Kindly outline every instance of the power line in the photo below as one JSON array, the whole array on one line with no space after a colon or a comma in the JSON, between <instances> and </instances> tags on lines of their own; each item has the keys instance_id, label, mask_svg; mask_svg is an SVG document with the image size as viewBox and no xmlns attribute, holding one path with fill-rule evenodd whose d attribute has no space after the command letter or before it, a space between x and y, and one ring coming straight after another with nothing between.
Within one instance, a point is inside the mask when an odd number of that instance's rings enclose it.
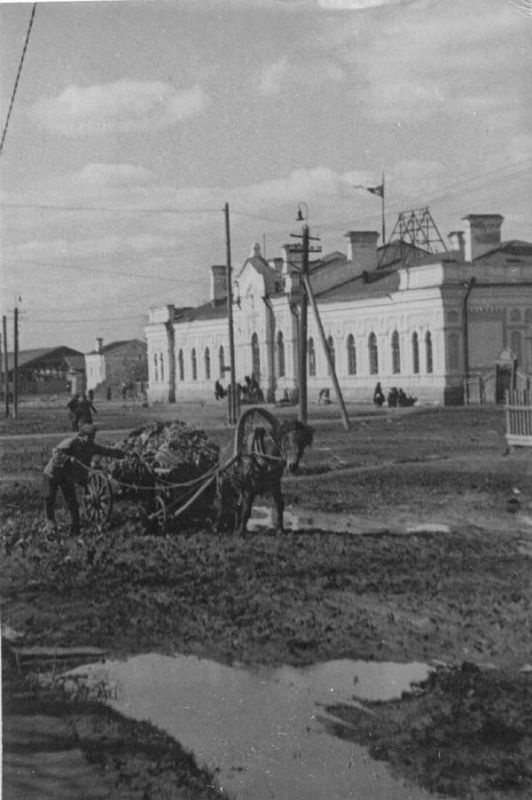
<instances>
[{"instance_id":1,"label":"power line","mask_svg":"<svg viewBox=\"0 0 532 800\"><path fill-rule=\"evenodd\" d=\"M14 103L21 74L25 56L29 41L31 31L36 10L37 3L34 3L33 6L22 53L11 97L7 115L0 143L0 155L2 152Z\"/></svg>"},{"instance_id":2,"label":"power line","mask_svg":"<svg viewBox=\"0 0 532 800\"><path fill-rule=\"evenodd\" d=\"M189 209L167 208L134 208L94 206L69 206L63 205L19 203L7 203L1 202L0 207L11 208L30 209L48 211L90 212L133 213L131 214L146 213L190 214L215 213L222 213L223 209L215 208L201 208Z\"/></svg>"},{"instance_id":3,"label":"power line","mask_svg":"<svg viewBox=\"0 0 532 800\"><path fill-rule=\"evenodd\" d=\"M180 282L181 286L184 282L181 278L167 278L152 274L128 272L108 269L95 269L91 267L90 272L84 267L79 267L59 263L43 262L27 259L18 259L14 257L5 260L8 261L13 261L17 264L26 264L52 268L53 269L62 269L82 272L89 278L91 273L102 275L115 275L124 277L139 278L154 280L175 284ZM203 281L197 280L189 280L185 283L194 284L203 284Z\"/></svg>"}]
</instances>

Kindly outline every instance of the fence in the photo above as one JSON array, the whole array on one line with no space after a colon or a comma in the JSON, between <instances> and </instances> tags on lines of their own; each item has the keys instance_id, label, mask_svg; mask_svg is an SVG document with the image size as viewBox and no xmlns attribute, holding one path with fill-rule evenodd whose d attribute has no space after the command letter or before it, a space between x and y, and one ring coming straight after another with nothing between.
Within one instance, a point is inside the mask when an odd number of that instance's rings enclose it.
<instances>
[{"instance_id":1,"label":"fence","mask_svg":"<svg viewBox=\"0 0 532 800\"><path fill-rule=\"evenodd\" d=\"M527 446L532 446L532 391L509 390L506 394L506 403L505 407L506 419L506 440L509 448Z\"/></svg>"}]
</instances>

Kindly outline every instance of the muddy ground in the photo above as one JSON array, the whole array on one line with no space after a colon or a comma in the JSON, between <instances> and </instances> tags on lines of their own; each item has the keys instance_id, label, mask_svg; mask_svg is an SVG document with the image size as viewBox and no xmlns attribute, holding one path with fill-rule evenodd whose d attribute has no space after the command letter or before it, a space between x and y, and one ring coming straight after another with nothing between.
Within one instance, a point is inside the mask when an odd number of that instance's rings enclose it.
<instances>
[{"instance_id":1,"label":"muddy ground","mask_svg":"<svg viewBox=\"0 0 532 800\"><path fill-rule=\"evenodd\" d=\"M337 734L365 744L407 778L451 796L527 798L531 794L532 680L524 668L531 659L532 460L526 452L505 456L503 410L485 407L466 409L417 409L407 412L359 410L349 434L332 417L316 420L315 445L305 458L301 474L284 482L286 503L310 513L334 512L355 518L354 532L342 534L317 529L277 535L271 531L255 532L242 539L216 537L210 528L170 532L165 536L148 536L134 508L116 505L111 531L102 534L86 528L78 541L44 535L38 486L32 479L52 442L37 436L3 443L3 467L21 478L3 485L1 515L3 558L1 590L4 623L23 634L24 645L99 646L119 656L150 651L194 653L227 662L304 664L341 657L388 661L440 661L456 667L450 674L474 676L474 685L450 678L424 688L421 696L371 709L372 726L365 725L347 709L337 709ZM231 434L221 423L210 435L220 444L230 444ZM101 433L99 441L118 441L121 435ZM17 712L18 704L7 696L6 712ZM182 796L204 798L205 785L196 791ZM163 796L159 790L144 787L145 796ZM462 743L458 770L456 744L458 732ZM43 429L54 429L48 417Z\"/></svg>"}]
</instances>

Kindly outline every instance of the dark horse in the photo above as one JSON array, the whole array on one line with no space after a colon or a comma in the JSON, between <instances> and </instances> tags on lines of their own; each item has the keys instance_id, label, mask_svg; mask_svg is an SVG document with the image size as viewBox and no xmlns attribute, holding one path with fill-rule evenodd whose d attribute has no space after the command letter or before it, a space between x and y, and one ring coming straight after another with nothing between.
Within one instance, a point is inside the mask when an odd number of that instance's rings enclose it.
<instances>
[{"instance_id":1,"label":"dark horse","mask_svg":"<svg viewBox=\"0 0 532 800\"><path fill-rule=\"evenodd\" d=\"M257 426L248 435L242 447L228 466L220 470L217 483L219 510L216 529L222 531L231 530L240 535L245 534L254 501L258 495L270 494L274 501L276 513L276 526L279 533L284 531L283 521L284 503L281 485L281 480L285 467L292 473L296 472L305 448L313 443L313 428L298 421L285 422L277 431L272 433L264 426Z\"/></svg>"}]
</instances>

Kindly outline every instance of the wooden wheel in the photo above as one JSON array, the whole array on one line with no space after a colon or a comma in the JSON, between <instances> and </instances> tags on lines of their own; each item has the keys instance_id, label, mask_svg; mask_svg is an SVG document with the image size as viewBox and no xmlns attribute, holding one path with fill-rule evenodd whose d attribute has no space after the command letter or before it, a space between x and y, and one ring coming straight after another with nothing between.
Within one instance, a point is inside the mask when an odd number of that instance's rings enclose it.
<instances>
[{"instance_id":1,"label":"wooden wheel","mask_svg":"<svg viewBox=\"0 0 532 800\"><path fill-rule=\"evenodd\" d=\"M84 515L88 521L98 526L102 526L109 522L111 516L113 504L113 493L110 480L106 477L98 473L93 473L90 478L85 488L83 499Z\"/></svg>"},{"instance_id":2,"label":"wooden wheel","mask_svg":"<svg viewBox=\"0 0 532 800\"><path fill-rule=\"evenodd\" d=\"M251 433L258 427L264 427L276 442L280 442L281 438L281 428L279 420L268 410L260 406L254 406L246 409L239 418L235 434L234 449L234 455L240 455L246 451L246 444Z\"/></svg>"},{"instance_id":3,"label":"wooden wheel","mask_svg":"<svg viewBox=\"0 0 532 800\"><path fill-rule=\"evenodd\" d=\"M167 505L164 498L159 494L157 494L154 499L154 509L149 516L150 521L157 533L164 533L166 530L168 519Z\"/></svg>"}]
</instances>

